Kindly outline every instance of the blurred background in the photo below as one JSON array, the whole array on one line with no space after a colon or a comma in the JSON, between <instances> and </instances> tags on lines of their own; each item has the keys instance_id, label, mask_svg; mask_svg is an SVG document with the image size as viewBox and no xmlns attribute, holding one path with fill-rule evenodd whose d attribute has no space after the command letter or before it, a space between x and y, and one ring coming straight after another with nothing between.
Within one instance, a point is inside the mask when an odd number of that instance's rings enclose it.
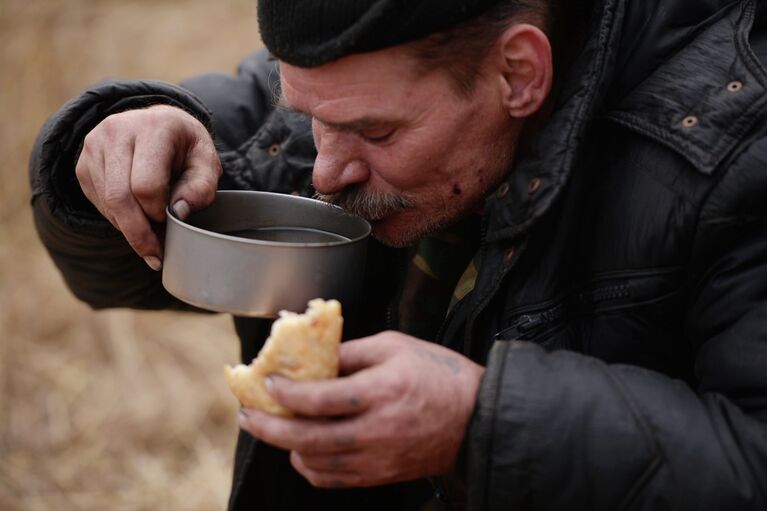
<instances>
[{"instance_id":1,"label":"blurred background","mask_svg":"<svg viewBox=\"0 0 767 511\"><path fill-rule=\"evenodd\" d=\"M172 82L211 70L233 72L239 60L259 45L254 0L0 0L0 369L0 510L224 510L229 491L236 425L237 404L224 385L223 364L237 361L239 349L228 317L162 313L137 313L123 310L95 313L72 297L38 241L31 222L26 162L34 139L44 120L67 100L92 83L107 77L160 79Z\"/></svg>"}]
</instances>

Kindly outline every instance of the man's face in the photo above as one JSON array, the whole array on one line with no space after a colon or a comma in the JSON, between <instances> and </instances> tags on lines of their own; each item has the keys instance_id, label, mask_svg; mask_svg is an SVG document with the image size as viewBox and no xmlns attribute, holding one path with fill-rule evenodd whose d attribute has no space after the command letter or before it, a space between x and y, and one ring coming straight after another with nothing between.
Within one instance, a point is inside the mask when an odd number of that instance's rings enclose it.
<instances>
[{"instance_id":1,"label":"man's face","mask_svg":"<svg viewBox=\"0 0 767 511\"><path fill-rule=\"evenodd\" d=\"M371 53L349 56L316 68L301 68L281 63L281 78L283 98L291 108L311 115L314 139L318 154L313 172L313 185L322 197L366 218L372 223L374 237L389 245L406 246L480 208L486 195L510 168L519 126L505 111L492 73L479 75L473 93L467 97L457 94L445 72L417 73L417 63L400 46Z\"/></svg>"}]
</instances>

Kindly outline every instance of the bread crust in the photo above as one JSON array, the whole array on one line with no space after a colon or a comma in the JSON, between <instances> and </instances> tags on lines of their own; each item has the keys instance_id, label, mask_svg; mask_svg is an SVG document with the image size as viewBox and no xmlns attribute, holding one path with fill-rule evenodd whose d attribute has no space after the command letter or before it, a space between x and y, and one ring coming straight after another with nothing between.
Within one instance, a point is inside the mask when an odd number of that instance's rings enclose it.
<instances>
[{"instance_id":1,"label":"bread crust","mask_svg":"<svg viewBox=\"0 0 767 511\"><path fill-rule=\"evenodd\" d=\"M259 409L271 414L286 416L293 416L292 412L279 404L268 394L265 384L265 377L272 374L278 374L294 380L308 380L333 378L338 376L339 360L339 347L341 339L343 323L340 303L335 300L314 299L309 302L308 308L304 314L281 311L280 316L273 324L270 335L257 357L249 365L225 366L225 374L229 387L244 407Z\"/></svg>"}]
</instances>

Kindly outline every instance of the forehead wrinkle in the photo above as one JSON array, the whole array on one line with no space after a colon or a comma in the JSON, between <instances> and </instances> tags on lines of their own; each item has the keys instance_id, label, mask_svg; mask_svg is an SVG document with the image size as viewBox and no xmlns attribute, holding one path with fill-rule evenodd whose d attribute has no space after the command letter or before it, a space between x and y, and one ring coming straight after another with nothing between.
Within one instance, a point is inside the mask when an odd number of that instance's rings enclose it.
<instances>
[{"instance_id":1,"label":"forehead wrinkle","mask_svg":"<svg viewBox=\"0 0 767 511\"><path fill-rule=\"evenodd\" d=\"M392 124L394 121L365 116L358 119L354 119L344 122L330 122L317 119L320 122L335 129L343 131L354 131L354 132L367 130L373 128L377 128Z\"/></svg>"},{"instance_id":2,"label":"forehead wrinkle","mask_svg":"<svg viewBox=\"0 0 767 511\"><path fill-rule=\"evenodd\" d=\"M298 108L291 103L285 94L281 91L277 99L276 106L280 109L289 112L311 116L319 122L327 126L343 131L359 131L386 126L396 123L393 119L378 118L373 116L364 116L360 118L347 121L330 121L317 116Z\"/></svg>"}]
</instances>

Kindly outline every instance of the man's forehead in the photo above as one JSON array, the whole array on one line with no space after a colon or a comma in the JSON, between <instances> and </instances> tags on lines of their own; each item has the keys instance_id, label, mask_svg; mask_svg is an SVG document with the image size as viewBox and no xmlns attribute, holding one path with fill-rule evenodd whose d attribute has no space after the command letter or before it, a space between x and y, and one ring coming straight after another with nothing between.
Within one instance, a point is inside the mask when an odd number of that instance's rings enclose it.
<instances>
[{"instance_id":1,"label":"man's forehead","mask_svg":"<svg viewBox=\"0 0 767 511\"><path fill-rule=\"evenodd\" d=\"M400 119L394 116L376 115L353 115L346 117L342 117L337 120L333 120L317 115L295 106L291 103L284 94L280 93L277 99L277 107L283 110L312 116L324 125L343 131L349 131L358 132L389 125L396 124Z\"/></svg>"},{"instance_id":2,"label":"man's forehead","mask_svg":"<svg viewBox=\"0 0 767 511\"><path fill-rule=\"evenodd\" d=\"M377 52L365 56L351 56L316 68L301 68L281 63L281 89L277 105L285 110L305 112L321 119L323 112L329 124L334 124L336 115L346 124L353 117L355 123L362 125L374 121L378 123L382 113L395 111L410 103L410 97L414 93L416 74L411 70L410 63L404 61L400 55L386 49L387 53Z\"/></svg>"},{"instance_id":3,"label":"man's forehead","mask_svg":"<svg viewBox=\"0 0 767 511\"><path fill-rule=\"evenodd\" d=\"M300 82L309 82L316 86L339 86L370 82L374 84L385 84L389 81L398 82L414 79L421 76L412 53L405 45L366 53L346 56L319 66L311 67L301 67L292 65L283 61L279 61L281 80L298 86Z\"/></svg>"}]
</instances>

